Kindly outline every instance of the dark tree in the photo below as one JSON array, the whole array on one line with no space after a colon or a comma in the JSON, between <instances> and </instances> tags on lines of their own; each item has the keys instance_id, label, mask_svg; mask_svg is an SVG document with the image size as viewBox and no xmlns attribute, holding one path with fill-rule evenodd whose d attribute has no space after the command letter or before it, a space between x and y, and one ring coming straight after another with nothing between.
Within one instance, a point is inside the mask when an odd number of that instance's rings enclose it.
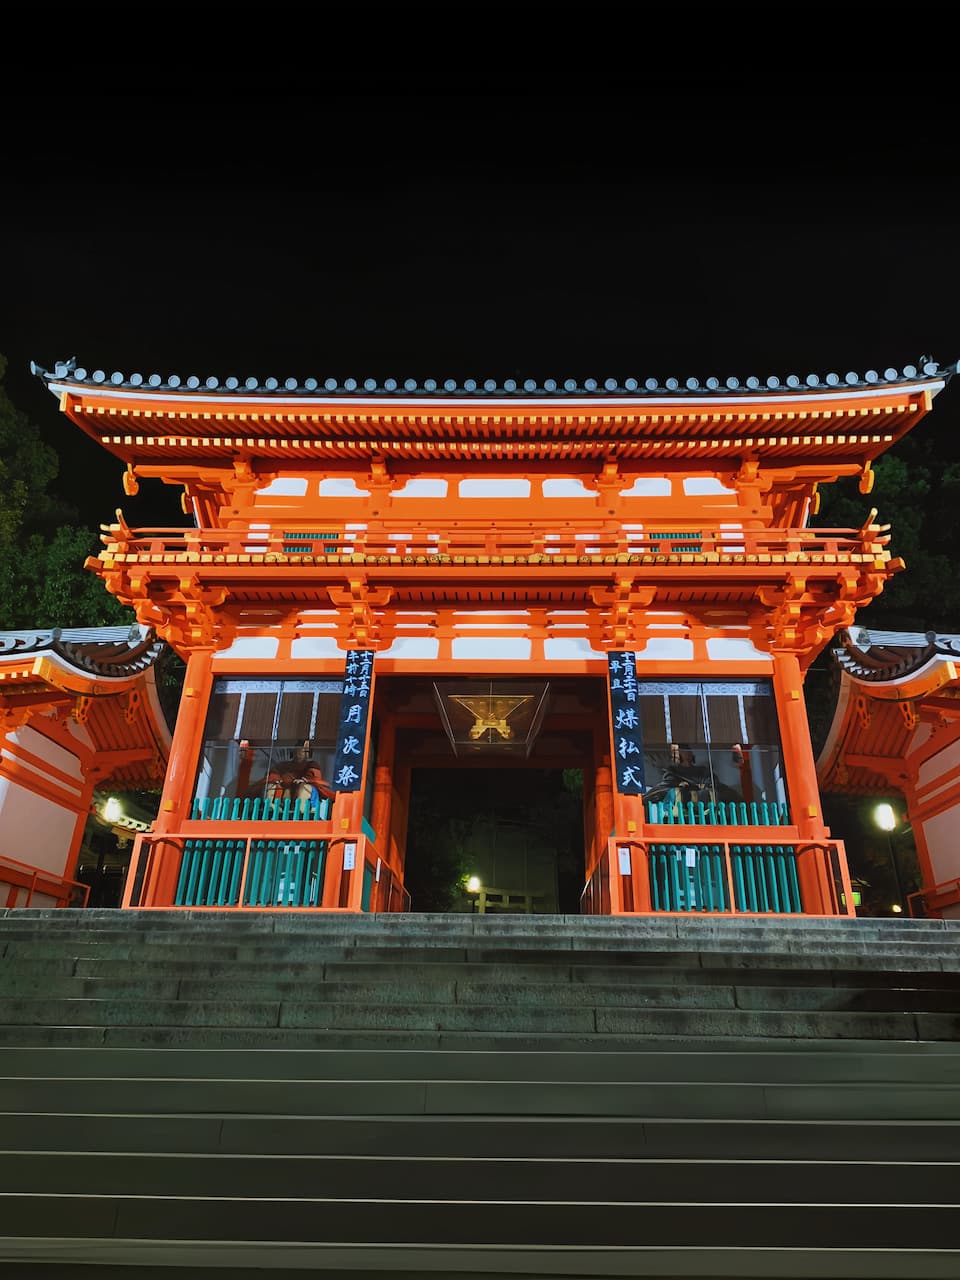
<instances>
[{"instance_id":1,"label":"dark tree","mask_svg":"<svg viewBox=\"0 0 960 1280\"><path fill-rule=\"evenodd\" d=\"M10 401L2 384L7 361L0 355L0 630L82 626L122 625L134 622L133 613L109 594L98 577L83 568L85 558L100 550L98 532L81 527L77 511L52 490L60 466L55 451L42 441L38 429Z\"/></svg>"}]
</instances>

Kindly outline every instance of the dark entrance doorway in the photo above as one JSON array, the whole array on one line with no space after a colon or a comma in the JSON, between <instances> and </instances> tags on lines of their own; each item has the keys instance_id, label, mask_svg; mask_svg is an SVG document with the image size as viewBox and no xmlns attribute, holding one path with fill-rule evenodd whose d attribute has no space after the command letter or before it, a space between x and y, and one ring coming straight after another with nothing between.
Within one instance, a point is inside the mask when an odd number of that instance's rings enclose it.
<instances>
[{"instance_id":1,"label":"dark entrance doorway","mask_svg":"<svg viewBox=\"0 0 960 1280\"><path fill-rule=\"evenodd\" d=\"M472 911L482 907L487 912L578 914L584 875L583 787L581 770L516 766L511 768L475 767L412 769L406 852L405 884L411 894L411 911Z\"/></svg>"}]
</instances>

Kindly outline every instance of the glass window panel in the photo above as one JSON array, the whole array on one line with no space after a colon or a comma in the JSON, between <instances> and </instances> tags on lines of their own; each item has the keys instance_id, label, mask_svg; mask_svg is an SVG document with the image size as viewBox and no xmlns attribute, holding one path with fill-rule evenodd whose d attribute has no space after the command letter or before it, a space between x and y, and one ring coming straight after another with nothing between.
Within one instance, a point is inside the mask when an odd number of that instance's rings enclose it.
<instances>
[{"instance_id":1,"label":"glass window panel","mask_svg":"<svg viewBox=\"0 0 960 1280\"><path fill-rule=\"evenodd\" d=\"M334 693L322 692L318 695L315 727L313 737L316 744L325 747L335 747L338 733L341 698L341 692Z\"/></svg>"},{"instance_id":2,"label":"glass window panel","mask_svg":"<svg viewBox=\"0 0 960 1280\"><path fill-rule=\"evenodd\" d=\"M254 743L268 743L273 740L278 692L250 692L245 695L240 737Z\"/></svg>"},{"instance_id":3,"label":"glass window panel","mask_svg":"<svg viewBox=\"0 0 960 1280\"><path fill-rule=\"evenodd\" d=\"M662 694L658 693L650 696L640 696L638 701L643 742L666 744L667 738L664 699Z\"/></svg>"},{"instance_id":4,"label":"glass window panel","mask_svg":"<svg viewBox=\"0 0 960 1280\"><path fill-rule=\"evenodd\" d=\"M300 741L309 740L311 736L311 726L314 697L313 692L289 692L284 688L282 695L278 722L277 737L278 741Z\"/></svg>"},{"instance_id":5,"label":"glass window panel","mask_svg":"<svg viewBox=\"0 0 960 1280\"><path fill-rule=\"evenodd\" d=\"M739 698L735 697L720 696L714 694L708 695L707 704L711 743L739 743L742 738Z\"/></svg>"},{"instance_id":6,"label":"glass window panel","mask_svg":"<svg viewBox=\"0 0 960 1280\"><path fill-rule=\"evenodd\" d=\"M762 743L778 742L779 738L775 700L772 696L754 696L744 696L744 709L748 741Z\"/></svg>"},{"instance_id":7,"label":"glass window panel","mask_svg":"<svg viewBox=\"0 0 960 1280\"><path fill-rule=\"evenodd\" d=\"M237 725L241 696L239 692L222 693L216 690L212 694L209 705L205 735L209 739L230 740L237 736Z\"/></svg>"},{"instance_id":8,"label":"glass window panel","mask_svg":"<svg viewBox=\"0 0 960 1280\"><path fill-rule=\"evenodd\" d=\"M651 820L668 820L656 806L668 806L675 820L690 821L689 802L715 806L715 821L729 820L772 825L787 818L783 765L775 703L770 681L696 681L641 681L638 699L643 735L647 812ZM669 724L664 721L663 698L668 698ZM709 735L704 730L703 705L707 708ZM721 808L736 803L737 809Z\"/></svg>"},{"instance_id":9,"label":"glass window panel","mask_svg":"<svg viewBox=\"0 0 960 1280\"><path fill-rule=\"evenodd\" d=\"M702 702L699 695L682 694L670 696L669 701L672 741L676 743L699 744L705 742Z\"/></svg>"}]
</instances>

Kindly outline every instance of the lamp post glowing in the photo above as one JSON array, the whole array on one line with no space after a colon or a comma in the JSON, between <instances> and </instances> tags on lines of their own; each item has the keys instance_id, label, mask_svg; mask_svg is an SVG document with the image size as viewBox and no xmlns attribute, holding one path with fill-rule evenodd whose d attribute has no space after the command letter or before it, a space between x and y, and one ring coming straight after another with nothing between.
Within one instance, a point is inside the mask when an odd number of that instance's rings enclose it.
<instances>
[{"instance_id":1,"label":"lamp post glowing","mask_svg":"<svg viewBox=\"0 0 960 1280\"><path fill-rule=\"evenodd\" d=\"M904 909L904 897L899 868L895 852L893 837L897 824L896 814L892 806L888 803L879 803L874 810L874 818L879 828L886 833L889 852L897 888L898 901L893 907L893 911L898 914L902 913Z\"/></svg>"},{"instance_id":2,"label":"lamp post glowing","mask_svg":"<svg viewBox=\"0 0 960 1280\"><path fill-rule=\"evenodd\" d=\"M480 879L477 875L470 875L466 881L464 886L466 891L470 897L471 903L471 913L475 913L477 905L478 896L482 887L482 883Z\"/></svg>"}]
</instances>

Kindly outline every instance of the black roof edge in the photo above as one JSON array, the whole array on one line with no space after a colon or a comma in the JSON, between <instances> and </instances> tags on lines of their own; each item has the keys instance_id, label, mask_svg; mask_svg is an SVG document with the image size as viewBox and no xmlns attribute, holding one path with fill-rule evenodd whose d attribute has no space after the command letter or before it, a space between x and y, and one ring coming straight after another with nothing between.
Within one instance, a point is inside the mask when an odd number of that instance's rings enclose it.
<instances>
[{"instance_id":1,"label":"black roof edge","mask_svg":"<svg viewBox=\"0 0 960 1280\"><path fill-rule=\"evenodd\" d=\"M432 398L565 398L589 396L595 398L686 396L691 398L724 395L817 393L874 388L930 380L949 381L960 368L960 359L943 367L930 356L921 356L918 363L877 371L817 374L758 377L668 378L662 381L652 378L521 379L408 379L305 378L209 377L130 373L90 371L78 365L76 356L55 362L52 372L31 359L30 372L47 383L70 383L79 387L106 387L180 394L210 393L244 396L308 396L384 398L410 397L428 400Z\"/></svg>"}]
</instances>

